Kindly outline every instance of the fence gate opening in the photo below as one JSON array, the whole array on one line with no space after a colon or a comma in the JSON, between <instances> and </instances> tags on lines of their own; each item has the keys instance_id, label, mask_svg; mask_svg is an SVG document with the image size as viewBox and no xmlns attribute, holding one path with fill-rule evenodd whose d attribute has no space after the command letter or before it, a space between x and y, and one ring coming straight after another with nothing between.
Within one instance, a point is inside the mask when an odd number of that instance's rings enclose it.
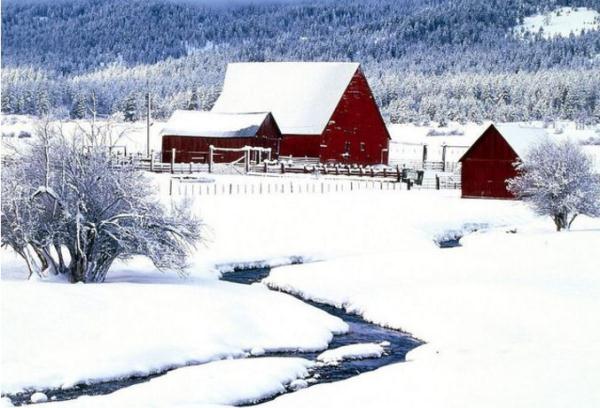
<instances>
[{"instance_id":1,"label":"fence gate opening","mask_svg":"<svg viewBox=\"0 0 600 408\"><path fill-rule=\"evenodd\" d=\"M235 172L242 173L241 169L247 174L250 170L251 164L259 164L266 160L271 161L271 148L246 146L241 148L230 148L216 147L210 144L209 149L209 154L208 169L209 173L216 172L227 172L227 170L234 170ZM233 161L225 163L215 163L215 153L219 152L240 152L240 157Z\"/></svg>"}]
</instances>

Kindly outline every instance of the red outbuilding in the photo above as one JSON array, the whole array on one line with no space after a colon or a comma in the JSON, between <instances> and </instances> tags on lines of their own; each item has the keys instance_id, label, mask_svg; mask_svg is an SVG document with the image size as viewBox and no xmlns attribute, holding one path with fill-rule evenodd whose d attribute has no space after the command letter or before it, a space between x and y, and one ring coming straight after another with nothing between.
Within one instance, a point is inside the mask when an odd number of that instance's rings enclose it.
<instances>
[{"instance_id":1,"label":"red outbuilding","mask_svg":"<svg viewBox=\"0 0 600 408\"><path fill-rule=\"evenodd\" d=\"M547 133L541 128L523 127L515 124L498 126L490 125L459 160L462 164L461 171L462 198L493 198L510 199L515 197L507 189L506 181L516 176L514 164L518 159L523 157L531 145L542 140Z\"/></svg>"},{"instance_id":2,"label":"red outbuilding","mask_svg":"<svg viewBox=\"0 0 600 408\"><path fill-rule=\"evenodd\" d=\"M175 149L175 162L184 162L209 163L209 149L211 145L218 148L237 149L247 146L256 147L270 148L272 152L278 152L281 141L281 132L271 113L223 113L177 110L171 117L161 132L162 138L162 162L170 162L173 149ZM240 152L217 150L213 155L214 163L231 162L240 158Z\"/></svg>"},{"instance_id":3,"label":"red outbuilding","mask_svg":"<svg viewBox=\"0 0 600 408\"><path fill-rule=\"evenodd\" d=\"M234 63L228 65L223 90L212 111L218 113L271 112L282 133L280 148L273 157L285 156L318 158L322 163L387 164L389 135L373 95L359 64L355 63L320 62L269 62L265 63Z\"/></svg>"}]
</instances>

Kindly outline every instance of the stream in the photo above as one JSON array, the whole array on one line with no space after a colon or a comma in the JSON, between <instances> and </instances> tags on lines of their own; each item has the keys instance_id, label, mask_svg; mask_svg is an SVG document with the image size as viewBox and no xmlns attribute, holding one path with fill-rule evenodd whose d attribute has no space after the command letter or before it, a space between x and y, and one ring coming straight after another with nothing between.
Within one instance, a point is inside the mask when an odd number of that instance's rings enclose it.
<instances>
[{"instance_id":1,"label":"stream","mask_svg":"<svg viewBox=\"0 0 600 408\"><path fill-rule=\"evenodd\" d=\"M423 342L401 331L385 328L366 321L359 315L347 312L343 309L329 305L308 300L290 294L307 304L322 310L343 320L349 325L349 332L334 336L327 349L329 350L348 345L366 343L379 343L386 342L385 353L382 357L351 360L346 360L334 365L317 365L312 369L311 376L307 379L309 385L339 381L391 364L405 361L406 354L411 350L423 344ZM270 274L270 268L253 268L224 273L220 280L242 284L250 284L259 282ZM296 352L288 352L266 353L265 356L299 357L314 361L324 351L314 352ZM280 394L268 399L277 398Z\"/></svg>"},{"instance_id":2,"label":"stream","mask_svg":"<svg viewBox=\"0 0 600 408\"><path fill-rule=\"evenodd\" d=\"M310 376L306 380L308 386L321 383L340 381L391 364L405 361L406 354L411 350L424 343L403 332L382 327L364 320L360 316L332 306L303 299L295 296L310 306L320 309L345 321L349 326L349 331L343 334L335 335L329 345L328 350L348 345L366 343L384 343L385 353L381 357L350 360L345 360L334 365L317 364L310 371ZM49 401L57 401L73 399L83 396L104 395L163 375L173 369L167 369L160 372L145 376L136 376L89 384L82 384L66 389L56 389L38 390L47 395ZM251 284L260 281L268 276L271 268L250 268L224 273L221 280L241 284ZM299 351L277 352L267 352L260 356L299 357L314 361L321 352L303 352ZM7 395L15 406L31 404L30 398L34 391ZM273 399L283 394L279 394L244 405L253 405ZM293 388L289 385L285 392L294 392Z\"/></svg>"}]
</instances>

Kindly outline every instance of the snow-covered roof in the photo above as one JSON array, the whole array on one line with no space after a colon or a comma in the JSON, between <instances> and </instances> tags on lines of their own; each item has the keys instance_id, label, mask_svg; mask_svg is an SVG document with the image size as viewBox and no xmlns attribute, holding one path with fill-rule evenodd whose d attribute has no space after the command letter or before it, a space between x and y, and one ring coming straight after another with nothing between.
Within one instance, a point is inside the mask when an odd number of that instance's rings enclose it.
<instances>
[{"instance_id":1,"label":"snow-covered roof","mask_svg":"<svg viewBox=\"0 0 600 408\"><path fill-rule=\"evenodd\" d=\"M268 112L252 113L221 113L202 111L177 110L173 114L163 128L161 132L162 135L185 136L226 137L254 137L269 113Z\"/></svg>"},{"instance_id":2,"label":"snow-covered roof","mask_svg":"<svg viewBox=\"0 0 600 408\"><path fill-rule=\"evenodd\" d=\"M519 157L522 158L526 155L531 146L542 141L548 137L546 130L542 128L528 127L517 124L504 124L495 126L503 137Z\"/></svg>"},{"instance_id":3,"label":"snow-covered roof","mask_svg":"<svg viewBox=\"0 0 600 408\"><path fill-rule=\"evenodd\" d=\"M272 113L283 134L307 134L314 135L322 133L355 72L359 67L359 63L327 62L268 62L266 63L233 63L228 65L223 90L212 111L223 113L267 111Z\"/></svg>"}]
</instances>

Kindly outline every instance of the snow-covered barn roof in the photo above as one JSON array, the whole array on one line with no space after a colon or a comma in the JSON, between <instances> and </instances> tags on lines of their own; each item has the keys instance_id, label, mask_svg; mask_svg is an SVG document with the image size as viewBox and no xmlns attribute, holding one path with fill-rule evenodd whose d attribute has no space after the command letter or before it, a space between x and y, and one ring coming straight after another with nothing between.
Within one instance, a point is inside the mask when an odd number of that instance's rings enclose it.
<instances>
[{"instance_id":1,"label":"snow-covered barn roof","mask_svg":"<svg viewBox=\"0 0 600 408\"><path fill-rule=\"evenodd\" d=\"M327 62L269 62L265 63L233 63L228 65L223 90L212 111L222 113L267 111L272 113L279 126L282 133L313 135L322 133L353 76L359 67L359 63Z\"/></svg>"},{"instance_id":2,"label":"snow-covered barn roof","mask_svg":"<svg viewBox=\"0 0 600 408\"><path fill-rule=\"evenodd\" d=\"M252 113L221 113L202 111L176 110L165 125L161 132L162 135L183 136L227 137L255 137L258 130L269 114L268 112Z\"/></svg>"},{"instance_id":3,"label":"snow-covered barn roof","mask_svg":"<svg viewBox=\"0 0 600 408\"><path fill-rule=\"evenodd\" d=\"M462 161L471 151L479 139L484 136L490 127L495 127L502 136L517 155L518 157L523 158L527 153L531 146L542 141L548 137L548 135L545 129L541 128L526 126L516 123L504 123L506 124L495 125L493 124L488 127L462 156L458 161Z\"/></svg>"},{"instance_id":4,"label":"snow-covered barn roof","mask_svg":"<svg viewBox=\"0 0 600 408\"><path fill-rule=\"evenodd\" d=\"M522 158L526 155L530 147L542 141L548 137L546 130L542 128L530 127L522 126L518 124L503 124L501 125L496 125L497 129L503 137L519 157Z\"/></svg>"}]
</instances>

